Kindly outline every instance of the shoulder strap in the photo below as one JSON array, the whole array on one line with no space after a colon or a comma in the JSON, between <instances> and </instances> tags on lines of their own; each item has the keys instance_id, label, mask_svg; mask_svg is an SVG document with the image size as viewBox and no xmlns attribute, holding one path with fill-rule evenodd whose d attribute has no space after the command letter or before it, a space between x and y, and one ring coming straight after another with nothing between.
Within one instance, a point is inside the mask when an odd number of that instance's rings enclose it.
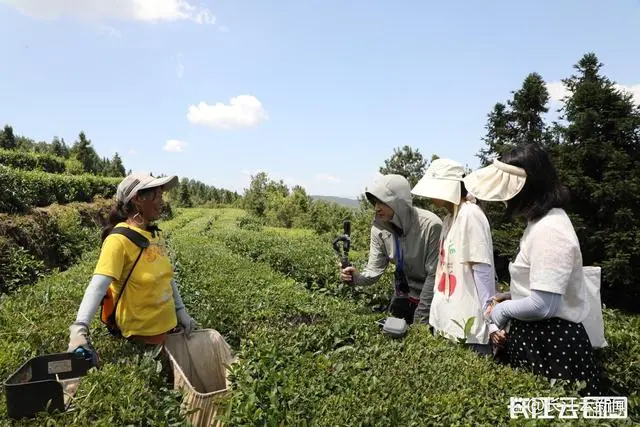
<instances>
[{"instance_id":1,"label":"shoulder strap","mask_svg":"<svg viewBox=\"0 0 640 427\"><path fill-rule=\"evenodd\" d=\"M114 317L116 312L118 303L120 299L124 293L125 287L143 252L145 248L149 247L149 241L146 237L132 229L125 227L117 227L112 230L110 234L119 234L123 235L139 247L142 248L141 249L127 277L123 283L122 288L114 305Z\"/></svg>"},{"instance_id":2,"label":"shoulder strap","mask_svg":"<svg viewBox=\"0 0 640 427\"><path fill-rule=\"evenodd\" d=\"M143 249L149 247L149 241L146 237L141 234L130 228L124 227L117 227L112 230L110 234L120 234L125 236L135 244L139 247Z\"/></svg>"},{"instance_id":3,"label":"shoulder strap","mask_svg":"<svg viewBox=\"0 0 640 427\"><path fill-rule=\"evenodd\" d=\"M400 243L399 241L399 237L398 235L394 235L395 246L396 252L396 266L399 270L403 270L403 256Z\"/></svg>"}]
</instances>

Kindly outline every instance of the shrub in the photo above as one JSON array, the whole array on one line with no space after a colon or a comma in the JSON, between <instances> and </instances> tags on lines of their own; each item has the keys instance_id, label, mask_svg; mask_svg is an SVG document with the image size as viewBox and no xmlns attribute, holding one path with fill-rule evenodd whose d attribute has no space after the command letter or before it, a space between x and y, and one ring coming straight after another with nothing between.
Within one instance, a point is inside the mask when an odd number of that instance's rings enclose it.
<instances>
[{"instance_id":1,"label":"shrub","mask_svg":"<svg viewBox=\"0 0 640 427\"><path fill-rule=\"evenodd\" d=\"M237 225L240 229L256 231L261 231L265 225L265 221L261 218L251 214L250 214L239 217L236 221Z\"/></svg>"},{"instance_id":2,"label":"shrub","mask_svg":"<svg viewBox=\"0 0 640 427\"><path fill-rule=\"evenodd\" d=\"M0 164L12 168L45 172L52 173L64 173L66 169L65 160L66 159L47 154L34 153L23 151L10 150L0 149Z\"/></svg>"},{"instance_id":3,"label":"shrub","mask_svg":"<svg viewBox=\"0 0 640 427\"><path fill-rule=\"evenodd\" d=\"M0 212L8 213L25 212L34 207L41 207L56 203L63 204L76 201L89 202L95 197L111 198L115 194L120 178L97 177L92 175L61 175L30 171L22 171L0 166L0 179L3 183L3 190L0 194Z\"/></svg>"},{"instance_id":4,"label":"shrub","mask_svg":"<svg viewBox=\"0 0 640 427\"><path fill-rule=\"evenodd\" d=\"M109 203L104 200L93 203L75 203L64 206L56 205L34 210L30 215L14 215L0 214L0 238L3 243L0 252L0 261L2 272L0 283L5 283L1 291L8 292L20 286L32 284L38 277L55 269L66 269L80 258L83 252L99 246L99 229L104 223Z\"/></svg>"},{"instance_id":5,"label":"shrub","mask_svg":"<svg viewBox=\"0 0 640 427\"><path fill-rule=\"evenodd\" d=\"M40 277L45 273L45 264L22 247L13 244L5 238L0 236L0 294L13 291L22 285L34 283Z\"/></svg>"},{"instance_id":6,"label":"shrub","mask_svg":"<svg viewBox=\"0 0 640 427\"><path fill-rule=\"evenodd\" d=\"M413 327L404 340L395 341L383 336L375 323L377 315L363 314L350 302L308 290L272 270L266 263L256 262L227 250L221 243L232 234L211 232L207 237L200 234L209 219L205 216L192 221L172 237L171 243L179 261L179 276L185 302L196 319L205 325L221 331L238 351L239 362L232 370L232 392L229 399L230 408L224 419L231 425L391 425L458 424L475 420L485 423L509 423L508 401L510 396L576 396L575 392L527 373L522 373L500 366L448 341L432 337L423 326ZM237 232L245 238L253 238L259 233ZM305 252L310 258L314 252Z\"/></svg>"}]
</instances>

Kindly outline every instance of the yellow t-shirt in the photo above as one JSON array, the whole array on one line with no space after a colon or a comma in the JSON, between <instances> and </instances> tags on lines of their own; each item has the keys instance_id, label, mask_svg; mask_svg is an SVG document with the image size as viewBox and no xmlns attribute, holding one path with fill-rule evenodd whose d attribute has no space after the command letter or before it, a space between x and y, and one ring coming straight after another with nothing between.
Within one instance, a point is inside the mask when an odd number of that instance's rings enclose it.
<instances>
[{"instance_id":1,"label":"yellow t-shirt","mask_svg":"<svg viewBox=\"0 0 640 427\"><path fill-rule=\"evenodd\" d=\"M153 238L150 232L123 222L116 225L116 227L126 227L132 229L145 236L150 242L149 246L145 249L127 283L123 295L119 300L116 313L116 321L125 338L133 335L148 336L162 334L177 326L177 320L171 282L173 271L163 238L157 235ZM94 274L106 275L114 279L110 286L114 294L115 299L119 298L123 282L127 277L141 249L125 236L113 233L105 238Z\"/></svg>"}]
</instances>

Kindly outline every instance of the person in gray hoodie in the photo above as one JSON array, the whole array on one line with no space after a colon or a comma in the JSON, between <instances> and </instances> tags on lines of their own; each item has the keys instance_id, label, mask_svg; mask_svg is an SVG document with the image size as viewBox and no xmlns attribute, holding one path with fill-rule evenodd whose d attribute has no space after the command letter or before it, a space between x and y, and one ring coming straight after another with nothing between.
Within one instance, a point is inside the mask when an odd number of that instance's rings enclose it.
<instances>
[{"instance_id":1,"label":"person in gray hoodie","mask_svg":"<svg viewBox=\"0 0 640 427\"><path fill-rule=\"evenodd\" d=\"M432 212L413 206L410 183L401 175L391 174L381 176L372 189L364 193L375 209L376 214L371 227L369 257L365 269L360 272L353 266L341 269L340 276L342 281L362 286L373 284L381 277L390 262L396 264L395 281L395 291L389 309L392 316L405 319L409 323L428 323L435 282L435 276L439 254L438 244L442 228L442 220Z\"/></svg>"}]
</instances>

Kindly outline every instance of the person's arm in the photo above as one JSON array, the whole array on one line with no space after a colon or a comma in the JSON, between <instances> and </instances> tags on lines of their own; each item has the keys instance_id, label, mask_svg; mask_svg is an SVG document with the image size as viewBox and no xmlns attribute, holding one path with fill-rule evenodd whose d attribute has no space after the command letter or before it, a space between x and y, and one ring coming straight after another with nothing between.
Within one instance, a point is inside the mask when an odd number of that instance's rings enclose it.
<instances>
[{"instance_id":1,"label":"person's arm","mask_svg":"<svg viewBox=\"0 0 640 427\"><path fill-rule=\"evenodd\" d=\"M491 314L493 321L500 327L505 324L509 317L527 321L546 319L555 316L562 300L562 296L566 291L572 271L577 249L575 239L566 231L566 224L551 217L529 236L523 247L527 252L529 263L530 296L522 299L505 301L495 306Z\"/></svg>"},{"instance_id":2,"label":"person's arm","mask_svg":"<svg viewBox=\"0 0 640 427\"><path fill-rule=\"evenodd\" d=\"M89 336L89 326L109 286L113 280L119 280L123 271L125 259L125 251L122 243L118 236L108 236L103 242L99 258L92 278L86 290L76 316L76 320L69 328L70 333L69 346L69 351L72 351L79 347L91 347Z\"/></svg>"},{"instance_id":3,"label":"person's arm","mask_svg":"<svg viewBox=\"0 0 640 427\"><path fill-rule=\"evenodd\" d=\"M521 299L504 301L496 305L493 309L490 316L491 320L498 328L503 329L510 318L513 318L524 321L531 321L547 319L555 316L562 300L562 295L555 293L537 290L533 290L530 296Z\"/></svg>"},{"instance_id":4,"label":"person's arm","mask_svg":"<svg viewBox=\"0 0 640 427\"><path fill-rule=\"evenodd\" d=\"M482 312L484 313L491 302L493 297L496 293L496 286L495 273L493 265L492 239L489 224L484 213L479 207L474 204L465 206L468 207L461 213L460 222L462 239L459 254L459 261L470 264L475 287ZM489 333L495 332L499 329L494 323L489 323Z\"/></svg>"},{"instance_id":5,"label":"person's arm","mask_svg":"<svg viewBox=\"0 0 640 427\"><path fill-rule=\"evenodd\" d=\"M483 312L486 311L487 306L492 302L492 298L495 294L495 279L493 267L491 265L484 263L474 263L471 268L472 268L475 285L481 307Z\"/></svg>"},{"instance_id":6,"label":"person's arm","mask_svg":"<svg viewBox=\"0 0 640 427\"><path fill-rule=\"evenodd\" d=\"M355 285L364 286L371 285L379 280L388 265L389 261L384 244L380 236L378 236L376 229L371 228L370 245L368 262L364 270L355 274L353 278Z\"/></svg>"},{"instance_id":7,"label":"person's arm","mask_svg":"<svg viewBox=\"0 0 640 427\"><path fill-rule=\"evenodd\" d=\"M414 322L428 324L431 304L433 299L435 283L435 278L439 257L439 243L441 238L442 226L442 222L434 222L429 227L427 233L426 250L425 267L426 277L420 295L420 300L414 314Z\"/></svg>"},{"instance_id":8,"label":"person's arm","mask_svg":"<svg viewBox=\"0 0 640 427\"><path fill-rule=\"evenodd\" d=\"M89 326L99 307L102 300L106 293L109 286L114 279L110 276L99 274L94 274L86 290L76 316L75 322L69 328L69 334L68 352L74 352L77 348L82 347L88 350L92 349L89 336Z\"/></svg>"},{"instance_id":9,"label":"person's arm","mask_svg":"<svg viewBox=\"0 0 640 427\"><path fill-rule=\"evenodd\" d=\"M176 280L172 278L171 283L173 294L177 319L179 324L183 326L185 336L188 338L193 330L197 328L197 322L188 314L185 306L182 300L178 287Z\"/></svg>"},{"instance_id":10,"label":"person's arm","mask_svg":"<svg viewBox=\"0 0 640 427\"><path fill-rule=\"evenodd\" d=\"M113 280L113 278L105 275L98 274L94 274L86 290L76 316L75 324L80 324L85 326L88 328L99 307L101 302L105 295L109 286Z\"/></svg>"}]
</instances>

